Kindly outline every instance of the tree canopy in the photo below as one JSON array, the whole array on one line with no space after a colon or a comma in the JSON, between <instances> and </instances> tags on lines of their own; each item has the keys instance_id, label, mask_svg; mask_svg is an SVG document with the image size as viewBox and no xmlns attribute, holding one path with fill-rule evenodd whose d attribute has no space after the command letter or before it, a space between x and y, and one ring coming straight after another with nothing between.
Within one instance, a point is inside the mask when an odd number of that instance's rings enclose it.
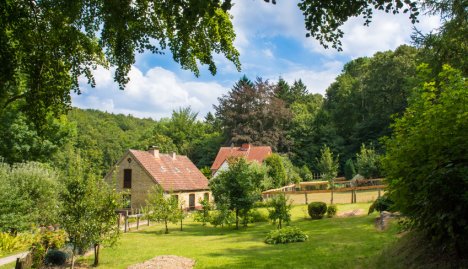
<instances>
[{"instance_id":1,"label":"tree canopy","mask_svg":"<svg viewBox=\"0 0 468 269\"><path fill-rule=\"evenodd\" d=\"M23 98L29 104L21 108L39 128L44 125L45 116L49 111L56 115L63 114L70 104L70 91L79 92L78 81L79 76L85 76L91 85L95 84L92 71L96 66L115 67L114 79L122 90L128 81L127 75L135 59L135 52L141 53L147 50L153 53L161 54L170 51L174 60L184 68L199 74L198 64L206 65L212 74L217 73L212 54L222 54L240 69L239 54L233 45L235 35L228 10L232 7L230 1L211 0L191 1L149 1L143 0L122 2L104 1L26 1L7 0L0 3L0 59L2 63L0 71L0 112L4 111L12 102Z\"/></svg>"},{"instance_id":2,"label":"tree canopy","mask_svg":"<svg viewBox=\"0 0 468 269\"><path fill-rule=\"evenodd\" d=\"M468 191L468 146L466 136L468 132L468 87L466 79L462 75L460 71L445 65L436 78L432 77L427 65L422 65L419 69L419 84L407 110L392 126L394 131L391 137L386 140L387 153L383 159L383 163L389 184L389 191L390 197L395 203L395 207L408 217L412 226L425 232L429 238L433 239L447 247L455 247L458 255L466 258L468 237L468 199L467 195Z\"/></svg>"}]
</instances>

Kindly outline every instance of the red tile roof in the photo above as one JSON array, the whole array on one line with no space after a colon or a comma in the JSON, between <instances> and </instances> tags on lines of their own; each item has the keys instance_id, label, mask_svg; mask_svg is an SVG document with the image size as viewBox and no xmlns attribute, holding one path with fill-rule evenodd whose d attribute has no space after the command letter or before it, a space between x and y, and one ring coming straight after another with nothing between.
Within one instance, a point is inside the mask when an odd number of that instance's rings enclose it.
<instances>
[{"instance_id":1,"label":"red tile roof","mask_svg":"<svg viewBox=\"0 0 468 269\"><path fill-rule=\"evenodd\" d=\"M217 171L228 157L238 157L243 156L249 161L256 161L262 163L264 159L270 155L272 151L270 146L255 146L248 144L244 144L240 147L221 147L212 165L211 169L213 173Z\"/></svg>"},{"instance_id":2,"label":"red tile roof","mask_svg":"<svg viewBox=\"0 0 468 269\"><path fill-rule=\"evenodd\" d=\"M154 180L157 183L166 191L173 191L206 190L208 189L208 180L186 156L180 155L176 155L174 160L171 154L159 154L159 158L155 157L150 153L146 151L132 150L128 150Z\"/></svg>"}]
</instances>

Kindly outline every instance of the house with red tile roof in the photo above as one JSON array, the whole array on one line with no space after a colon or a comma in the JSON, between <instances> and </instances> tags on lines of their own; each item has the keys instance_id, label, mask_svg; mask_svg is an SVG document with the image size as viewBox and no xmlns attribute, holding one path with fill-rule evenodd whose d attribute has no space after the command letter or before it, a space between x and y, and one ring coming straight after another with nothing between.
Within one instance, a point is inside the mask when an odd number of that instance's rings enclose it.
<instances>
[{"instance_id":1,"label":"house with red tile roof","mask_svg":"<svg viewBox=\"0 0 468 269\"><path fill-rule=\"evenodd\" d=\"M208 184L208 180L192 162L189 158L175 153L167 154L160 153L158 148L153 147L146 151L135 150L129 149L117 163L114 169L106 175L105 180L116 188L116 190L122 193L126 201L127 207L138 208L145 206L148 192L155 185L159 185L167 195L175 195L184 208L192 209L199 208L201 199L212 199Z\"/></svg>"},{"instance_id":2,"label":"house with red tile roof","mask_svg":"<svg viewBox=\"0 0 468 269\"><path fill-rule=\"evenodd\" d=\"M272 152L271 146L254 146L250 144L243 144L239 147L221 147L211 167L211 171L214 178L218 171L222 171L228 169L228 164L227 159L233 157L243 157L252 162L253 161L257 162L261 164L265 158L267 158Z\"/></svg>"}]
</instances>

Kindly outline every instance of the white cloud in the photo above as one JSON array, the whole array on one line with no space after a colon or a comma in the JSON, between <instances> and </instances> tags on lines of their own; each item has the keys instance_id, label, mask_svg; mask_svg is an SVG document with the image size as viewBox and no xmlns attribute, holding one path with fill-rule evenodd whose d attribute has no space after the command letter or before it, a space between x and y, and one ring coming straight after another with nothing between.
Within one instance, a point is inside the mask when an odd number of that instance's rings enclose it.
<instances>
[{"instance_id":1,"label":"white cloud","mask_svg":"<svg viewBox=\"0 0 468 269\"><path fill-rule=\"evenodd\" d=\"M408 44L411 40L412 27L415 26L423 32L427 32L439 26L440 24L439 18L435 16L420 15L420 23L414 25L410 22L408 14L400 14L394 15L379 11L375 11L373 20L369 27L363 25L364 19L360 17L354 17L348 20L342 28L345 34L342 40L343 53L333 49L325 49L313 38L305 38L306 31L304 24L304 18L301 12L297 6L298 1L279 1L274 5L255 0L249 1L237 1L232 10L234 27L239 36L243 39L238 45L242 48L242 51L249 51L247 44L251 48L256 45L246 41L259 37L271 37L280 36L293 39L301 43L305 47L316 53L331 57L339 55L349 56L353 58L363 56L369 56L378 51L393 49L402 44Z\"/></svg>"},{"instance_id":2,"label":"white cloud","mask_svg":"<svg viewBox=\"0 0 468 269\"><path fill-rule=\"evenodd\" d=\"M318 70L302 67L298 67L286 73L275 76L270 76L271 81L277 81L277 78L281 76L281 77L291 85L295 80L301 79L303 83L307 86L308 91L311 93L319 93L325 96L325 91L328 87L340 73L343 67L343 63L339 61L332 61L323 63L322 68Z\"/></svg>"},{"instance_id":3,"label":"white cloud","mask_svg":"<svg viewBox=\"0 0 468 269\"><path fill-rule=\"evenodd\" d=\"M208 111L212 111L212 104L218 103L216 98L227 92L228 88L214 82L181 81L173 72L160 67L154 67L144 74L138 68L133 67L129 74L130 81L123 91L119 90L117 84L112 81L112 70L107 70L99 67L94 73L96 77L96 88L93 89L81 82L83 95L73 95L72 100L73 105L82 108L94 108L110 112L117 113L131 114L140 117L150 117L156 119L169 116L173 110L182 107L191 106L194 111L200 112L199 116L203 117Z\"/></svg>"}]
</instances>

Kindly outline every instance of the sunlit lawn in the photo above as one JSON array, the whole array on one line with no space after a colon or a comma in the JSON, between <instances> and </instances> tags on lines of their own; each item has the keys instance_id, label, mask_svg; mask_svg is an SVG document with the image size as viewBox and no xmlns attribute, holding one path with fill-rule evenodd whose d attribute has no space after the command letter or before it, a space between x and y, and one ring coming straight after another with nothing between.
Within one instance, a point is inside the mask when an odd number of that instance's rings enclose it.
<instances>
[{"instance_id":1,"label":"sunlit lawn","mask_svg":"<svg viewBox=\"0 0 468 269\"><path fill-rule=\"evenodd\" d=\"M170 234L162 234L162 226L157 225L123 235L116 247L103 249L100 268L125 268L129 265L143 262L159 255L177 255L196 259L196 268L347 268L371 268L372 257L378 254L389 243L396 239L396 227L384 232L376 231L373 224L376 215L345 218L339 218L316 220L305 219L305 206L294 206L293 211L293 220L291 225L299 227L309 235L309 240L304 243L295 243L283 245L267 245L263 241L268 231L274 228L270 223L251 224L248 228L244 228L238 231L228 227L222 228L204 227L200 224L189 221L184 225L184 231L179 231L177 225L172 225ZM339 211L361 208L367 211L369 204L350 204L338 206ZM86 259L91 263L92 255Z\"/></svg>"}]
</instances>

